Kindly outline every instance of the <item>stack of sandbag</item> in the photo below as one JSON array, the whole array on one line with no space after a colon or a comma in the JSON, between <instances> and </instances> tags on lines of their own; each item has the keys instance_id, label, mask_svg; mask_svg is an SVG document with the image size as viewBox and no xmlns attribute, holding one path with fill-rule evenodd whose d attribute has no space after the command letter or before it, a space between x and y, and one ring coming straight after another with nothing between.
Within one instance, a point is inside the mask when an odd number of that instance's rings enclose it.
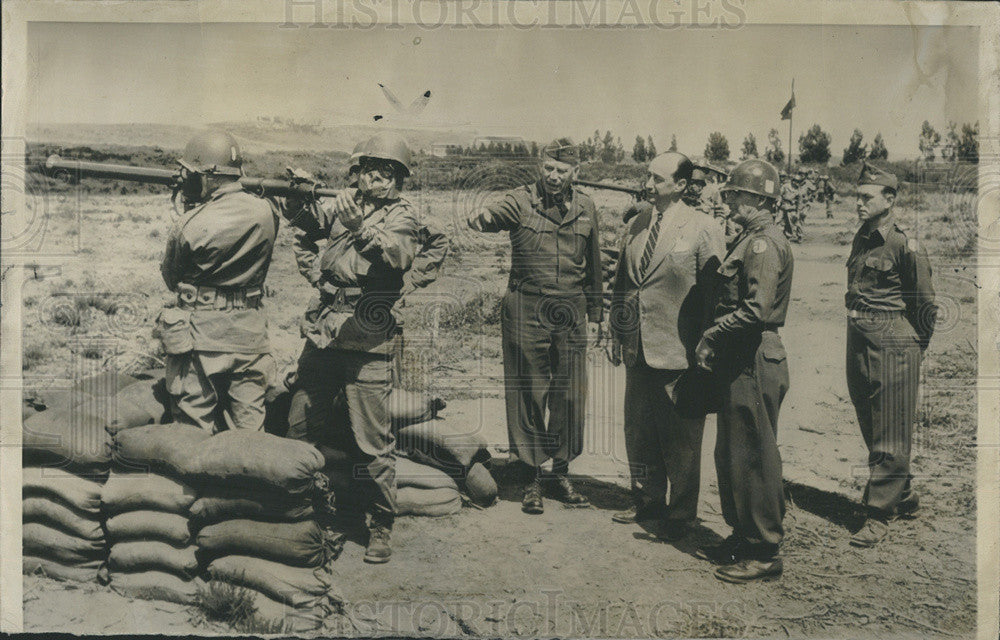
<instances>
[{"instance_id":1,"label":"stack of sandbag","mask_svg":"<svg viewBox=\"0 0 1000 640\"><path fill-rule=\"evenodd\" d=\"M397 501L397 515L429 516L434 517L454 514L460 511L462 504L457 483L452 477L437 468L416 462L404 457L396 457Z\"/></svg>"},{"instance_id":2,"label":"stack of sandbag","mask_svg":"<svg viewBox=\"0 0 1000 640\"><path fill-rule=\"evenodd\" d=\"M495 502L498 492L496 483L486 466L491 458L484 438L477 431L462 427L452 421L437 419L410 425L399 430L396 435L396 448L413 461L442 471L456 482L459 490L468 496L472 502L481 506L490 506Z\"/></svg>"},{"instance_id":3,"label":"stack of sandbag","mask_svg":"<svg viewBox=\"0 0 1000 640\"><path fill-rule=\"evenodd\" d=\"M325 461L319 451L307 443L258 432L228 431L212 437L202 445L188 462L188 469L203 491L190 509L198 531L196 540L207 580L215 580L247 589L252 593L258 615L266 619L283 621L289 631L313 629L321 625L323 619L341 603L334 591L330 564L339 549L339 539L319 526L314 518L314 500L324 497L327 483L321 472Z\"/></svg>"},{"instance_id":4,"label":"stack of sandbag","mask_svg":"<svg viewBox=\"0 0 1000 640\"><path fill-rule=\"evenodd\" d=\"M22 512L23 572L44 574L54 578L81 581L95 581L106 557L106 547L100 508L100 494L110 466L110 453L104 428L107 412L107 392L114 392L116 377L105 375L79 380L72 387L46 390L32 395L32 411L23 415L22 446Z\"/></svg>"},{"instance_id":5,"label":"stack of sandbag","mask_svg":"<svg viewBox=\"0 0 1000 640\"><path fill-rule=\"evenodd\" d=\"M185 465L210 436L207 432L197 427L179 424L145 426L119 431L114 436L114 466L101 494L101 505L105 518L109 544L108 577L112 589L132 597L192 603L202 583L197 579L200 572L197 550L190 526L190 508L197 498L196 491L187 481L189 474Z\"/></svg>"}]
</instances>

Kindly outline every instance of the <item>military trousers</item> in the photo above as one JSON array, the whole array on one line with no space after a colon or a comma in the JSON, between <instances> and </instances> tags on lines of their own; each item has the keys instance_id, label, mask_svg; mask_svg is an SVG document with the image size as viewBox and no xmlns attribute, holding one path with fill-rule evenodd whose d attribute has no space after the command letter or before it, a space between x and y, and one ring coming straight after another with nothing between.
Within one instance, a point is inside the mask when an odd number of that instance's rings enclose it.
<instances>
[{"instance_id":1,"label":"military trousers","mask_svg":"<svg viewBox=\"0 0 1000 640\"><path fill-rule=\"evenodd\" d=\"M182 354L167 354L165 360L165 383L171 399L171 411L175 421L194 425L213 433L228 429L263 430L265 414L265 393L268 386L276 377L276 363L270 354L245 354L224 352L190 351Z\"/></svg>"},{"instance_id":2,"label":"military trousers","mask_svg":"<svg viewBox=\"0 0 1000 640\"><path fill-rule=\"evenodd\" d=\"M587 347L586 300L583 294L568 296L549 296L516 290L507 292L501 302L502 342L507 420L511 459L537 468L550 458L558 473L582 451L587 392Z\"/></svg>"},{"instance_id":3,"label":"military trousers","mask_svg":"<svg viewBox=\"0 0 1000 640\"><path fill-rule=\"evenodd\" d=\"M673 399L675 387L683 371L653 369L642 361L635 366L626 368L625 409L624 418L625 442L630 470L632 490L638 506L653 505L663 508L669 486L669 503L668 518L690 522L696 518L700 484L700 461L705 418L683 418L678 413Z\"/></svg>"},{"instance_id":4,"label":"military trousers","mask_svg":"<svg viewBox=\"0 0 1000 640\"><path fill-rule=\"evenodd\" d=\"M882 313L867 318L848 318L846 374L849 392L869 455L869 478L863 497L863 503L869 508L888 515L902 502L915 499L911 489L910 459L913 423L915 416L922 354L916 334L902 313Z\"/></svg>"},{"instance_id":5,"label":"military trousers","mask_svg":"<svg viewBox=\"0 0 1000 640\"><path fill-rule=\"evenodd\" d=\"M732 354L721 354L717 372L725 381L722 402L717 418L717 438L715 457L721 506L725 521L737 536L747 543L748 549L765 557L775 554L783 537L782 521L785 511L782 476L782 465L776 439L780 405L789 387L789 378L786 353L778 333L765 331L759 334L742 337Z\"/></svg>"},{"instance_id":6,"label":"military trousers","mask_svg":"<svg viewBox=\"0 0 1000 640\"><path fill-rule=\"evenodd\" d=\"M327 447L344 453L359 492L355 499L364 509L379 508L396 513L396 485L394 443L388 406L392 378L393 356L389 354L316 347L307 341L298 362L297 387L290 404L288 437L305 441L316 446Z\"/></svg>"}]
</instances>

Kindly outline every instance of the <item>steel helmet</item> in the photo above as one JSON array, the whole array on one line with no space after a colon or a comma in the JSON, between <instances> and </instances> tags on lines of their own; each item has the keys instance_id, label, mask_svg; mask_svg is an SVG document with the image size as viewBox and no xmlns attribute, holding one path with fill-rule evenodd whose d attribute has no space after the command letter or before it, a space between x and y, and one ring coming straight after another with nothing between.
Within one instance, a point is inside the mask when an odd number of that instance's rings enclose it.
<instances>
[{"instance_id":1,"label":"steel helmet","mask_svg":"<svg viewBox=\"0 0 1000 640\"><path fill-rule=\"evenodd\" d=\"M750 159L742 162L733 169L726 184L722 187L722 191L743 191L769 198L776 199L780 196L778 171L768 162L758 159Z\"/></svg>"},{"instance_id":2,"label":"steel helmet","mask_svg":"<svg viewBox=\"0 0 1000 640\"><path fill-rule=\"evenodd\" d=\"M216 130L210 130L195 135L186 146L181 162L187 168L203 173L221 175L240 176L243 157L236 139L227 132Z\"/></svg>"},{"instance_id":3,"label":"steel helmet","mask_svg":"<svg viewBox=\"0 0 1000 640\"><path fill-rule=\"evenodd\" d=\"M411 152L405 140L397 134L389 132L382 132L372 137L364 144L359 156L359 160L367 157L391 161L397 163L402 167L404 176L410 176Z\"/></svg>"},{"instance_id":4,"label":"steel helmet","mask_svg":"<svg viewBox=\"0 0 1000 640\"><path fill-rule=\"evenodd\" d=\"M366 142L359 142L354 148L350 157L349 168L349 174L353 173L359 170L360 166L360 159Z\"/></svg>"}]
</instances>

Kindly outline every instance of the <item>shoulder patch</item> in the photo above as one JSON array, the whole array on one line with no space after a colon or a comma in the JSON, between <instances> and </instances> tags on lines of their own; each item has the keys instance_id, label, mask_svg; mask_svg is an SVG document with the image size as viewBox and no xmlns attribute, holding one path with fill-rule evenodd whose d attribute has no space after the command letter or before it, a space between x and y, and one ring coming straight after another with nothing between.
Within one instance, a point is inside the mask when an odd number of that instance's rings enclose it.
<instances>
[{"instance_id":1,"label":"shoulder patch","mask_svg":"<svg viewBox=\"0 0 1000 640\"><path fill-rule=\"evenodd\" d=\"M756 254L760 254L765 252L767 248L767 242L762 238L758 238L753 241L751 245L751 250Z\"/></svg>"}]
</instances>

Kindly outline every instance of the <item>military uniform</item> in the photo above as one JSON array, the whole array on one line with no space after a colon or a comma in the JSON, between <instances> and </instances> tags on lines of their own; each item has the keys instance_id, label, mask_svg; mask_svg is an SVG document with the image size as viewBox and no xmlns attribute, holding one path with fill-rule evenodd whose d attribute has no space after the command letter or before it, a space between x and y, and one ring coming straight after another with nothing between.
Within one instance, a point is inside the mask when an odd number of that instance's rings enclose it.
<instances>
[{"instance_id":1,"label":"military uniform","mask_svg":"<svg viewBox=\"0 0 1000 640\"><path fill-rule=\"evenodd\" d=\"M783 230L785 237L794 241L801 241L802 237L802 228L801 224L800 211L802 195L799 189L788 182L784 182L781 187L781 194L780 209L781 215L780 219L783 226Z\"/></svg>"},{"instance_id":2,"label":"military uniform","mask_svg":"<svg viewBox=\"0 0 1000 640\"><path fill-rule=\"evenodd\" d=\"M921 358L933 332L936 313L929 261L925 250L895 222L891 214L876 228L862 227L855 236L847 263L848 289L845 300L848 311L847 332L847 379L849 391L869 454L870 477L863 498L863 503L880 515L890 515L902 505L915 504L916 498L911 489L910 454L913 421L915 416Z\"/></svg>"},{"instance_id":3,"label":"military uniform","mask_svg":"<svg viewBox=\"0 0 1000 640\"><path fill-rule=\"evenodd\" d=\"M404 276L404 285L400 295L404 296L418 289L424 288L437 279L444 261L450 248L450 242L443 228L437 221L421 218L421 222L418 232L418 243L419 249L410 268Z\"/></svg>"},{"instance_id":4,"label":"military uniform","mask_svg":"<svg viewBox=\"0 0 1000 640\"><path fill-rule=\"evenodd\" d=\"M157 330L166 352L166 383L175 419L215 432L225 427L258 430L264 428L264 392L275 375L275 364L270 352L266 314L262 308L263 286L272 256L278 224L277 210L267 201L244 192L237 182L217 188L206 201L183 214L170 233L160 271L168 288L178 294L177 306L165 308L159 316Z\"/></svg>"},{"instance_id":5,"label":"military uniform","mask_svg":"<svg viewBox=\"0 0 1000 640\"><path fill-rule=\"evenodd\" d=\"M602 278L598 215L593 202L587 195L572 189L557 198L547 193L540 182L509 191L501 201L467 220L473 230L489 232L509 231L512 248L511 268L507 292L501 303L507 423L512 459L537 468L550 457L559 474L582 450L587 384L586 352L587 342L586 320L600 323L602 316Z\"/></svg>"},{"instance_id":6,"label":"military uniform","mask_svg":"<svg viewBox=\"0 0 1000 640\"><path fill-rule=\"evenodd\" d=\"M779 407L789 386L786 353L777 331L784 323L789 302L793 268L793 259L790 246L772 219L771 212L760 211L755 219L748 221L720 266L719 298L715 322L704 334L704 343L717 355L713 370L724 382L723 399L717 420L717 441L715 456L723 518L742 542L746 556L772 557L782 539L784 507L780 456L776 442Z\"/></svg>"},{"instance_id":7,"label":"military uniform","mask_svg":"<svg viewBox=\"0 0 1000 640\"><path fill-rule=\"evenodd\" d=\"M302 335L307 340L298 362L298 387L290 408L288 436L346 452L349 458L359 463L354 472L372 481L378 494L364 498L364 504L373 503L390 512L395 512L395 464L387 403L391 387L396 329L392 308L399 298L405 275L417 254L419 223L415 210L404 197L372 198L354 196L365 217L360 231L349 231L334 213L322 205L312 204L310 216L317 222L311 230L298 230L293 241L299 270L318 290L318 296L311 302L302 321ZM317 244L320 240L327 240L322 251Z\"/></svg>"}]
</instances>

